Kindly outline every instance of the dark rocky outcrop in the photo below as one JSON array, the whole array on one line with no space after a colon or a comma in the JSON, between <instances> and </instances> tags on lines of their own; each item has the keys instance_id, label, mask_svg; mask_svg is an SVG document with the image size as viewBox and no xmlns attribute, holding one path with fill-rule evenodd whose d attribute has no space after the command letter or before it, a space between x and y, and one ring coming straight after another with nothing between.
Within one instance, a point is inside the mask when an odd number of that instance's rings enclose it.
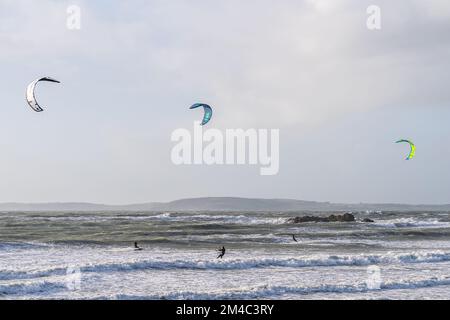
<instances>
[{"instance_id":1,"label":"dark rocky outcrop","mask_svg":"<svg viewBox=\"0 0 450 320\"><path fill-rule=\"evenodd\" d=\"M353 214L346 213L342 215L335 215L333 214L327 217L315 216L302 216L290 218L286 221L289 223L296 223L317 222L355 222L355 218Z\"/></svg>"}]
</instances>

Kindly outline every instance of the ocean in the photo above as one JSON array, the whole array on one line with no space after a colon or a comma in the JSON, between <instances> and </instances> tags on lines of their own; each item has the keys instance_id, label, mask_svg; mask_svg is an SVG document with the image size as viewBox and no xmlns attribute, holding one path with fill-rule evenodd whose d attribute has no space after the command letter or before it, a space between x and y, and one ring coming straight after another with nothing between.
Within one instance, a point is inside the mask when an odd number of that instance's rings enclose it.
<instances>
[{"instance_id":1,"label":"ocean","mask_svg":"<svg viewBox=\"0 0 450 320\"><path fill-rule=\"evenodd\" d=\"M0 299L287 299L450 299L450 212L354 212L357 222L346 222L289 224L287 218L313 214L305 212L220 212L65 212L37 213L1 212L0 217ZM223 246L227 249L223 259L217 259L218 249ZM143 250L137 252L133 247L135 240ZM373 223L360 222L365 218L373 219ZM331 213L313 213L326 216ZM294 233L298 242L292 241Z\"/></svg>"}]
</instances>

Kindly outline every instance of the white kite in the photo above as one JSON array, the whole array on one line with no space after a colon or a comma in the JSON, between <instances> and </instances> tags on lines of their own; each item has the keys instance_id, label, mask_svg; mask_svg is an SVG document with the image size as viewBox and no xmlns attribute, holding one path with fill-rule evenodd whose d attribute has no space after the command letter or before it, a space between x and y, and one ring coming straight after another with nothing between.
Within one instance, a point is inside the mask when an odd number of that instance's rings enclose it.
<instances>
[{"instance_id":1,"label":"white kite","mask_svg":"<svg viewBox=\"0 0 450 320\"><path fill-rule=\"evenodd\" d=\"M38 112L42 112L44 110L43 109L38 103L35 96L35 88L38 82L43 81L58 83L61 83L57 80L53 79L49 77L44 77L34 81L28 85L26 93L26 98L29 105L34 111Z\"/></svg>"}]
</instances>

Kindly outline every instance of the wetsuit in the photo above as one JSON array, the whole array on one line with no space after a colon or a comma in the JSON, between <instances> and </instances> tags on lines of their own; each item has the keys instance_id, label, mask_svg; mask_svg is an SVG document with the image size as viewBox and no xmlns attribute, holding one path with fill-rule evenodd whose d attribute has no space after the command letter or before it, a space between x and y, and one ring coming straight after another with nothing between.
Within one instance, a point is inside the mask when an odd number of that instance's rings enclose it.
<instances>
[{"instance_id":1,"label":"wetsuit","mask_svg":"<svg viewBox=\"0 0 450 320\"><path fill-rule=\"evenodd\" d=\"M225 247L221 247L223 248L218 250L220 252L221 252L217 258L218 260L219 258L222 259L225 254L226 250Z\"/></svg>"}]
</instances>

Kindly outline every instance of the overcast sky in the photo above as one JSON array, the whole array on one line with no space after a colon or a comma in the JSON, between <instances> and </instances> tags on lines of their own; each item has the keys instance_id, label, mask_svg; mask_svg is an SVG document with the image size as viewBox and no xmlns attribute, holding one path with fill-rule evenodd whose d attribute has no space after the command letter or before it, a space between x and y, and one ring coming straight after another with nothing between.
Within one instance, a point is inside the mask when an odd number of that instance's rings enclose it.
<instances>
[{"instance_id":1,"label":"overcast sky","mask_svg":"<svg viewBox=\"0 0 450 320\"><path fill-rule=\"evenodd\" d=\"M166 200L203 196L231 196L298 199L340 202L450 203L450 0L280 0L166 0L100 1L0 0L0 170L0 202L90 201L115 204ZM207 128L280 129L280 172L274 176L260 176L258 166L175 166L171 161L171 133L178 128L192 129L201 112L187 109L195 102L206 102L214 106L214 116ZM27 106L24 95L28 83L41 76L50 76L60 80L61 84L40 83L38 97L46 112L35 113ZM67 30L68 5L78 5L81 9L81 30ZM381 30L367 30L368 5L378 5L381 9ZM404 161L409 147L393 143L400 138L412 139L417 145L416 159Z\"/></svg>"}]
</instances>

